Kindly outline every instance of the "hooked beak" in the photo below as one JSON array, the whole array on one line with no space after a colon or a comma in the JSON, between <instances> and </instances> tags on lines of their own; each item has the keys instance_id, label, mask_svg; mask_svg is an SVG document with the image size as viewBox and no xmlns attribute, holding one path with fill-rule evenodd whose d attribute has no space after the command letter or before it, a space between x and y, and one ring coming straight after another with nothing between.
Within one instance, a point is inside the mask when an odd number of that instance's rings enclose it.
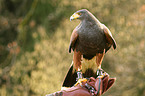
<instances>
[{"instance_id":1,"label":"hooked beak","mask_svg":"<svg viewBox=\"0 0 145 96\"><path fill-rule=\"evenodd\" d=\"M73 20L77 19L81 16L77 13L75 13L70 17L70 21Z\"/></svg>"}]
</instances>

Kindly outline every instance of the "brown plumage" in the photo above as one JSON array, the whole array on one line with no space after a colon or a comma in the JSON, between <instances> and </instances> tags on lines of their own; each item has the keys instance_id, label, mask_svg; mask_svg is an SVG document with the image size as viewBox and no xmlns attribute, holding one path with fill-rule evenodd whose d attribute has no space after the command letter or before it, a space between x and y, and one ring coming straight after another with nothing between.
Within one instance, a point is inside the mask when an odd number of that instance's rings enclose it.
<instances>
[{"instance_id":1,"label":"brown plumage","mask_svg":"<svg viewBox=\"0 0 145 96\"><path fill-rule=\"evenodd\" d=\"M85 8L74 13L70 18L70 20L79 19L81 21L79 25L73 30L70 41L70 42L69 50L70 54L72 49L74 51L73 60L74 66L77 72L78 71L82 70L82 63L81 63L83 60L84 59L88 61L92 60L95 56L97 67L97 68L101 69L101 63L103 59L104 55L111 47L113 44L113 48L116 49L116 43L110 31L104 24L100 23L100 21L91 13L87 10Z\"/></svg>"}]
</instances>

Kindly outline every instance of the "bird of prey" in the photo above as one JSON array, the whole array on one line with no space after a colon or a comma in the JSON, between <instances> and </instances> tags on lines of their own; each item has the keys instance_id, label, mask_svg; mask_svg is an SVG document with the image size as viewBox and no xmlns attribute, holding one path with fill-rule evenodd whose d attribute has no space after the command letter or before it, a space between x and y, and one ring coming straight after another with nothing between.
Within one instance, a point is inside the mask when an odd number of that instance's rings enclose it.
<instances>
[{"instance_id":1,"label":"bird of prey","mask_svg":"<svg viewBox=\"0 0 145 96\"><path fill-rule=\"evenodd\" d=\"M87 68L97 72L96 73L96 74L102 70L101 68L101 64L105 53L113 46L114 49L116 49L116 43L109 29L103 24L90 12L86 9L82 9L74 13L70 18L70 20L80 19L80 24L73 30L70 41L69 49L69 53L71 53L72 49L74 53L73 56L73 64L70 69L64 81L63 86L67 86L68 87L72 85L72 84L67 83L72 79L72 77L77 77L74 74L75 73L77 74L77 76L78 81L83 78L82 74L85 73ZM82 66L84 66L89 66L86 68ZM93 66L94 64L95 66L95 67ZM73 81L75 81L74 78ZM75 67L75 71L74 70ZM69 76L73 76L71 77Z\"/></svg>"}]
</instances>

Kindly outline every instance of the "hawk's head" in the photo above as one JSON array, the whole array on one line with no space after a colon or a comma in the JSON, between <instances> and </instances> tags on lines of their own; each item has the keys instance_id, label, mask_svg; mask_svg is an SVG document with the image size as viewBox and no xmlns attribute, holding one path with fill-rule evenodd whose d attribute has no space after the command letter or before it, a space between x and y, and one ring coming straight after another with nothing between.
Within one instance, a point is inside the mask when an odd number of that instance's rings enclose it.
<instances>
[{"instance_id":1,"label":"hawk's head","mask_svg":"<svg viewBox=\"0 0 145 96\"><path fill-rule=\"evenodd\" d=\"M86 18L88 16L89 12L87 9L84 9L80 10L74 13L70 18L70 20L73 20L78 19L82 20Z\"/></svg>"}]
</instances>

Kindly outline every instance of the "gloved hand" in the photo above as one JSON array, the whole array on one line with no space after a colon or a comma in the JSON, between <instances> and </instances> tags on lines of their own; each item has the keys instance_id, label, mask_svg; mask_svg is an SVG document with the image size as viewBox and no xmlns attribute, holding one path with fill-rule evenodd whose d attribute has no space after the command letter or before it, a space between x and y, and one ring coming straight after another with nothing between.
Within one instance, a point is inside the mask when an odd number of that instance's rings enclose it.
<instances>
[{"instance_id":1,"label":"gloved hand","mask_svg":"<svg viewBox=\"0 0 145 96\"><path fill-rule=\"evenodd\" d=\"M90 77L87 81L82 83L82 85L78 85L74 87L75 86L66 89L64 90L59 91L51 94L45 95L48 96L100 96L106 92L107 90L111 88L111 87L114 83L116 79L117 78L109 78L109 75L105 75L104 77L98 77L95 79L94 77Z\"/></svg>"}]
</instances>

